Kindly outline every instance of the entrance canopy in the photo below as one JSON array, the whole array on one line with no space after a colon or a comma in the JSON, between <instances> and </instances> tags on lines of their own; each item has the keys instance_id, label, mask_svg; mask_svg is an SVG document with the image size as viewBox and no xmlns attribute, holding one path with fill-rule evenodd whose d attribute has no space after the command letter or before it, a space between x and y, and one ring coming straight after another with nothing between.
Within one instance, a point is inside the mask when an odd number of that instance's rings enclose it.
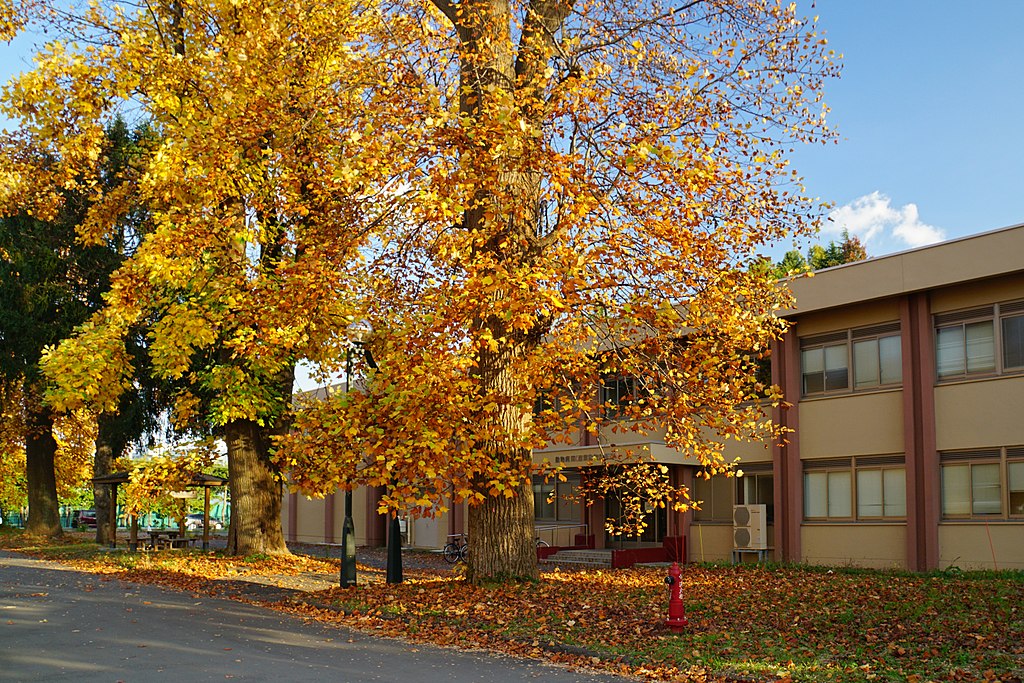
<instances>
[{"instance_id":1,"label":"entrance canopy","mask_svg":"<svg viewBox=\"0 0 1024 683\"><path fill-rule=\"evenodd\" d=\"M698 466L702 464L691 454L684 454L662 442L652 441L645 441L634 443L593 445L585 446L555 446L533 450L533 461L539 464L544 460L568 467L586 467L626 461L637 461Z\"/></svg>"}]
</instances>

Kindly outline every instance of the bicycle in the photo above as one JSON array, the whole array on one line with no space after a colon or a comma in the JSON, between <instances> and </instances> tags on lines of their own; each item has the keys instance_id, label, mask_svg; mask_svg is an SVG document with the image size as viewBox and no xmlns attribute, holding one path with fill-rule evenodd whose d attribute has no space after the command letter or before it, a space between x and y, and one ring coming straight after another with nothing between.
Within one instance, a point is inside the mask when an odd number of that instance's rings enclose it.
<instances>
[{"instance_id":1,"label":"bicycle","mask_svg":"<svg viewBox=\"0 0 1024 683\"><path fill-rule=\"evenodd\" d=\"M445 560L450 564L454 564L458 562L465 562L468 555L468 539L466 534L449 535L449 540L443 548L442 553Z\"/></svg>"}]
</instances>

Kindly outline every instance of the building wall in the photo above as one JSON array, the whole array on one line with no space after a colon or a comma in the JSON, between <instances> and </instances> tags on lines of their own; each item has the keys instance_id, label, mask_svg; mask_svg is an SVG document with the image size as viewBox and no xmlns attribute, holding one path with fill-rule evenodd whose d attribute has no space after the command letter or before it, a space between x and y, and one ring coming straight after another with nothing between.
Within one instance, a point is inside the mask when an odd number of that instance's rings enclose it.
<instances>
[{"instance_id":1,"label":"building wall","mask_svg":"<svg viewBox=\"0 0 1024 683\"><path fill-rule=\"evenodd\" d=\"M764 441L742 441L730 440L726 444L723 454L726 461L729 462L737 458L741 460L741 470L743 464L770 462L772 458L771 443Z\"/></svg>"},{"instance_id":2,"label":"building wall","mask_svg":"<svg viewBox=\"0 0 1024 683\"><path fill-rule=\"evenodd\" d=\"M803 562L814 565L844 566L849 565L882 569L897 568L906 568L906 524L835 524L816 523L802 525Z\"/></svg>"},{"instance_id":3,"label":"building wall","mask_svg":"<svg viewBox=\"0 0 1024 683\"><path fill-rule=\"evenodd\" d=\"M800 401L800 455L805 458L816 458L899 453L903 452L903 405L902 390L898 389Z\"/></svg>"},{"instance_id":4,"label":"building wall","mask_svg":"<svg viewBox=\"0 0 1024 683\"><path fill-rule=\"evenodd\" d=\"M980 281L965 283L933 290L930 294L932 313L941 313L1020 298L1024 292L1024 277L1018 273Z\"/></svg>"},{"instance_id":5,"label":"building wall","mask_svg":"<svg viewBox=\"0 0 1024 683\"><path fill-rule=\"evenodd\" d=\"M935 387L936 443L938 451L990 447L1024 445L1024 376L1017 375L945 384Z\"/></svg>"},{"instance_id":6,"label":"building wall","mask_svg":"<svg viewBox=\"0 0 1024 683\"><path fill-rule=\"evenodd\" d=\"M966 570L988 569L986 570L1024 570L1024 552L1020 549L1024 541L1024 522L1007 522L1003 521L980 524L976 522L961 522L945 521L939 525L939 570L955 567Z\"/></svg>"},{"instance_id":7,"label":"building wall","mask_svg":"<svg viewBox=\"0 0 1024 683\"><path fill-rule=\"evenodd\" d=\"M442 515L437 517L412 519L408 520L409 531L408 536L408 544L412 547L430 549L442 548L448 540L449 529L446 516Z\"/></svg>"},{"instance_id":8,"label":"building wall","mask_svg":"<svg viewBox=\"0 0 1024 683\"><path fill-rule=\"evenodd\" d=\"M323 499L315 499L299 494L286 493L283 504L283 526L287 540L303 543L334 543L339 542L329 527L328 512L331 506L343 507L343 494L336 493ZM337 537L340 538L341 524L338 520L336 527Z\"/></svg>"},{"instance_id":9,"label":"building wall","mask_svg":"<svg viewBox=\"0 0 1024 683\"><path fill-rule=\"evenodd\" d=\"M883 300L861 303L837 309L828 309L806 314L793 321L796 334L800 337L812 336L849 328L863 327L900 319L899 301L896 297ZM801 299L797 299L797 313L799 313ZM808 284L815 285L815 278L810 278Z\"/></svg>"},{"instance_id":10,"label":"building wall","mask_svg":"<svg viewBox=\"0 0 1024 683\"><path fill-rule=\"evenodd\" d=\"M1024 247L1024 228L1018 227L951 243L836 268L793 283L798 305L789 315L795 323L794 332L780 349L793 366L786 376L786 397L797 406L789 422L799 426L790 446L778 455L776 469L797 457L802 466L811 459L890 454L905 454L907 523L862 524L855 521L825 522L803 520L796 496L791 496L781 514L787 525L799 527L799 534L787 544L800 560L813 563L927 569L954 566L965 568L1019 568L1024 561L1024 521L979 515L969 520L942 518L941 453L1024 445L1024 420L1020 420L1020 406L1024 404L1024 375L1011 373L943 382L936 377L934 316L1024 299L1024 275L1019 257L1009 257L1005 250ZM904 369L901 387L880 391L805 398L801 396L799 339L894 320L900 320Z\"/></svg>"},{"instance_id":11,"label":"building wall","mask_svg":"<svg viewBox=\"0 0 1024 683\"><path fill-rule=\"evenodd\" d=\"M322 499L310 498L301 494L285 493L282 508L282 526L286 540L302 543L341 543L344 517L344 493L339 491ZM381 516L370 512L374 506L372 489L360 488L353 492L353 519L357 546L383 546L385 521Z\"/></svg>"},{"instance_id":12,"label":"building wall","mask_svg":"<svg viewBox=\"0 0 1024 683\"><path fill-rule=\"evenodd\" d=\"M690 524L690 532L687 542L688 560L694 562L730 562L733 543L732 536L732 525L725 523L696 523Z\"/></svg>"}]
</instances>

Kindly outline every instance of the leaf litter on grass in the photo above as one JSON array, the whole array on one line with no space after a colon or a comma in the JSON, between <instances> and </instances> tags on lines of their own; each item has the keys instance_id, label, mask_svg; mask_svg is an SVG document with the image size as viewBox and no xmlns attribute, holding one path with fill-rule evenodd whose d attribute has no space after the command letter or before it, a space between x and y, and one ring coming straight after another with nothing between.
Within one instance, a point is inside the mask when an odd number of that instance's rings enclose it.
<instances>
[{"instance_id":1,"label":"leaf litter on grass","mask_svg":"<svg viewBox=\"0 0 1024 683\"><path fill-rule=\"evenodd\" d=\"M802 567L690 565L684 568L682 588L690 626L677 635L664 627L668 597L663 570L644 568L608 571L557 571L544 574L539 582L473 587L448 569L410 568L402 585L387 585L380 568L360 564L358 589L335 588L338 561L299 555L249 560L198 552L155 554L127 561L120 554L69 552L63 558L59 547L32 551L92 572L112 574L125 580L158 583L197 593L223 594L223 587L242 579L294 583L286 598L244 591L228 596L272 606L311 619L337 623L374 633L449 646L487 649L654 680L690 682L833 681L869 681L1021 683L1024 678L1024 575L1019 573L954 575L832 570Z\"/></svg>"}]
</instances>

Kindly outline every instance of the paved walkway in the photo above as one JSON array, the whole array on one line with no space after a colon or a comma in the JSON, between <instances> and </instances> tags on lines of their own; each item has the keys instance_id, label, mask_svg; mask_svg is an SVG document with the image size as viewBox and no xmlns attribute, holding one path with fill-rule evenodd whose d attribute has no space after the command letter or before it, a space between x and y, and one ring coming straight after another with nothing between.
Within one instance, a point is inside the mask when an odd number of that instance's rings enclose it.
<instances>
[{"instance_id":1,"label":"paved walkway","mask_svg":"<svg viewBox=\"0 0 1024 683\"><path fill-rule=\"evenodd\" d=\"M0 681L161 682L244 680L286 682L297 681L437 683L464 682L549 681L560 683L613 683L624 679L597 674L581 673L528 660L406 643L304 620L230 600L212 598L75 571L59 565L0 550Z\"/></svg>"}]
</instances>

